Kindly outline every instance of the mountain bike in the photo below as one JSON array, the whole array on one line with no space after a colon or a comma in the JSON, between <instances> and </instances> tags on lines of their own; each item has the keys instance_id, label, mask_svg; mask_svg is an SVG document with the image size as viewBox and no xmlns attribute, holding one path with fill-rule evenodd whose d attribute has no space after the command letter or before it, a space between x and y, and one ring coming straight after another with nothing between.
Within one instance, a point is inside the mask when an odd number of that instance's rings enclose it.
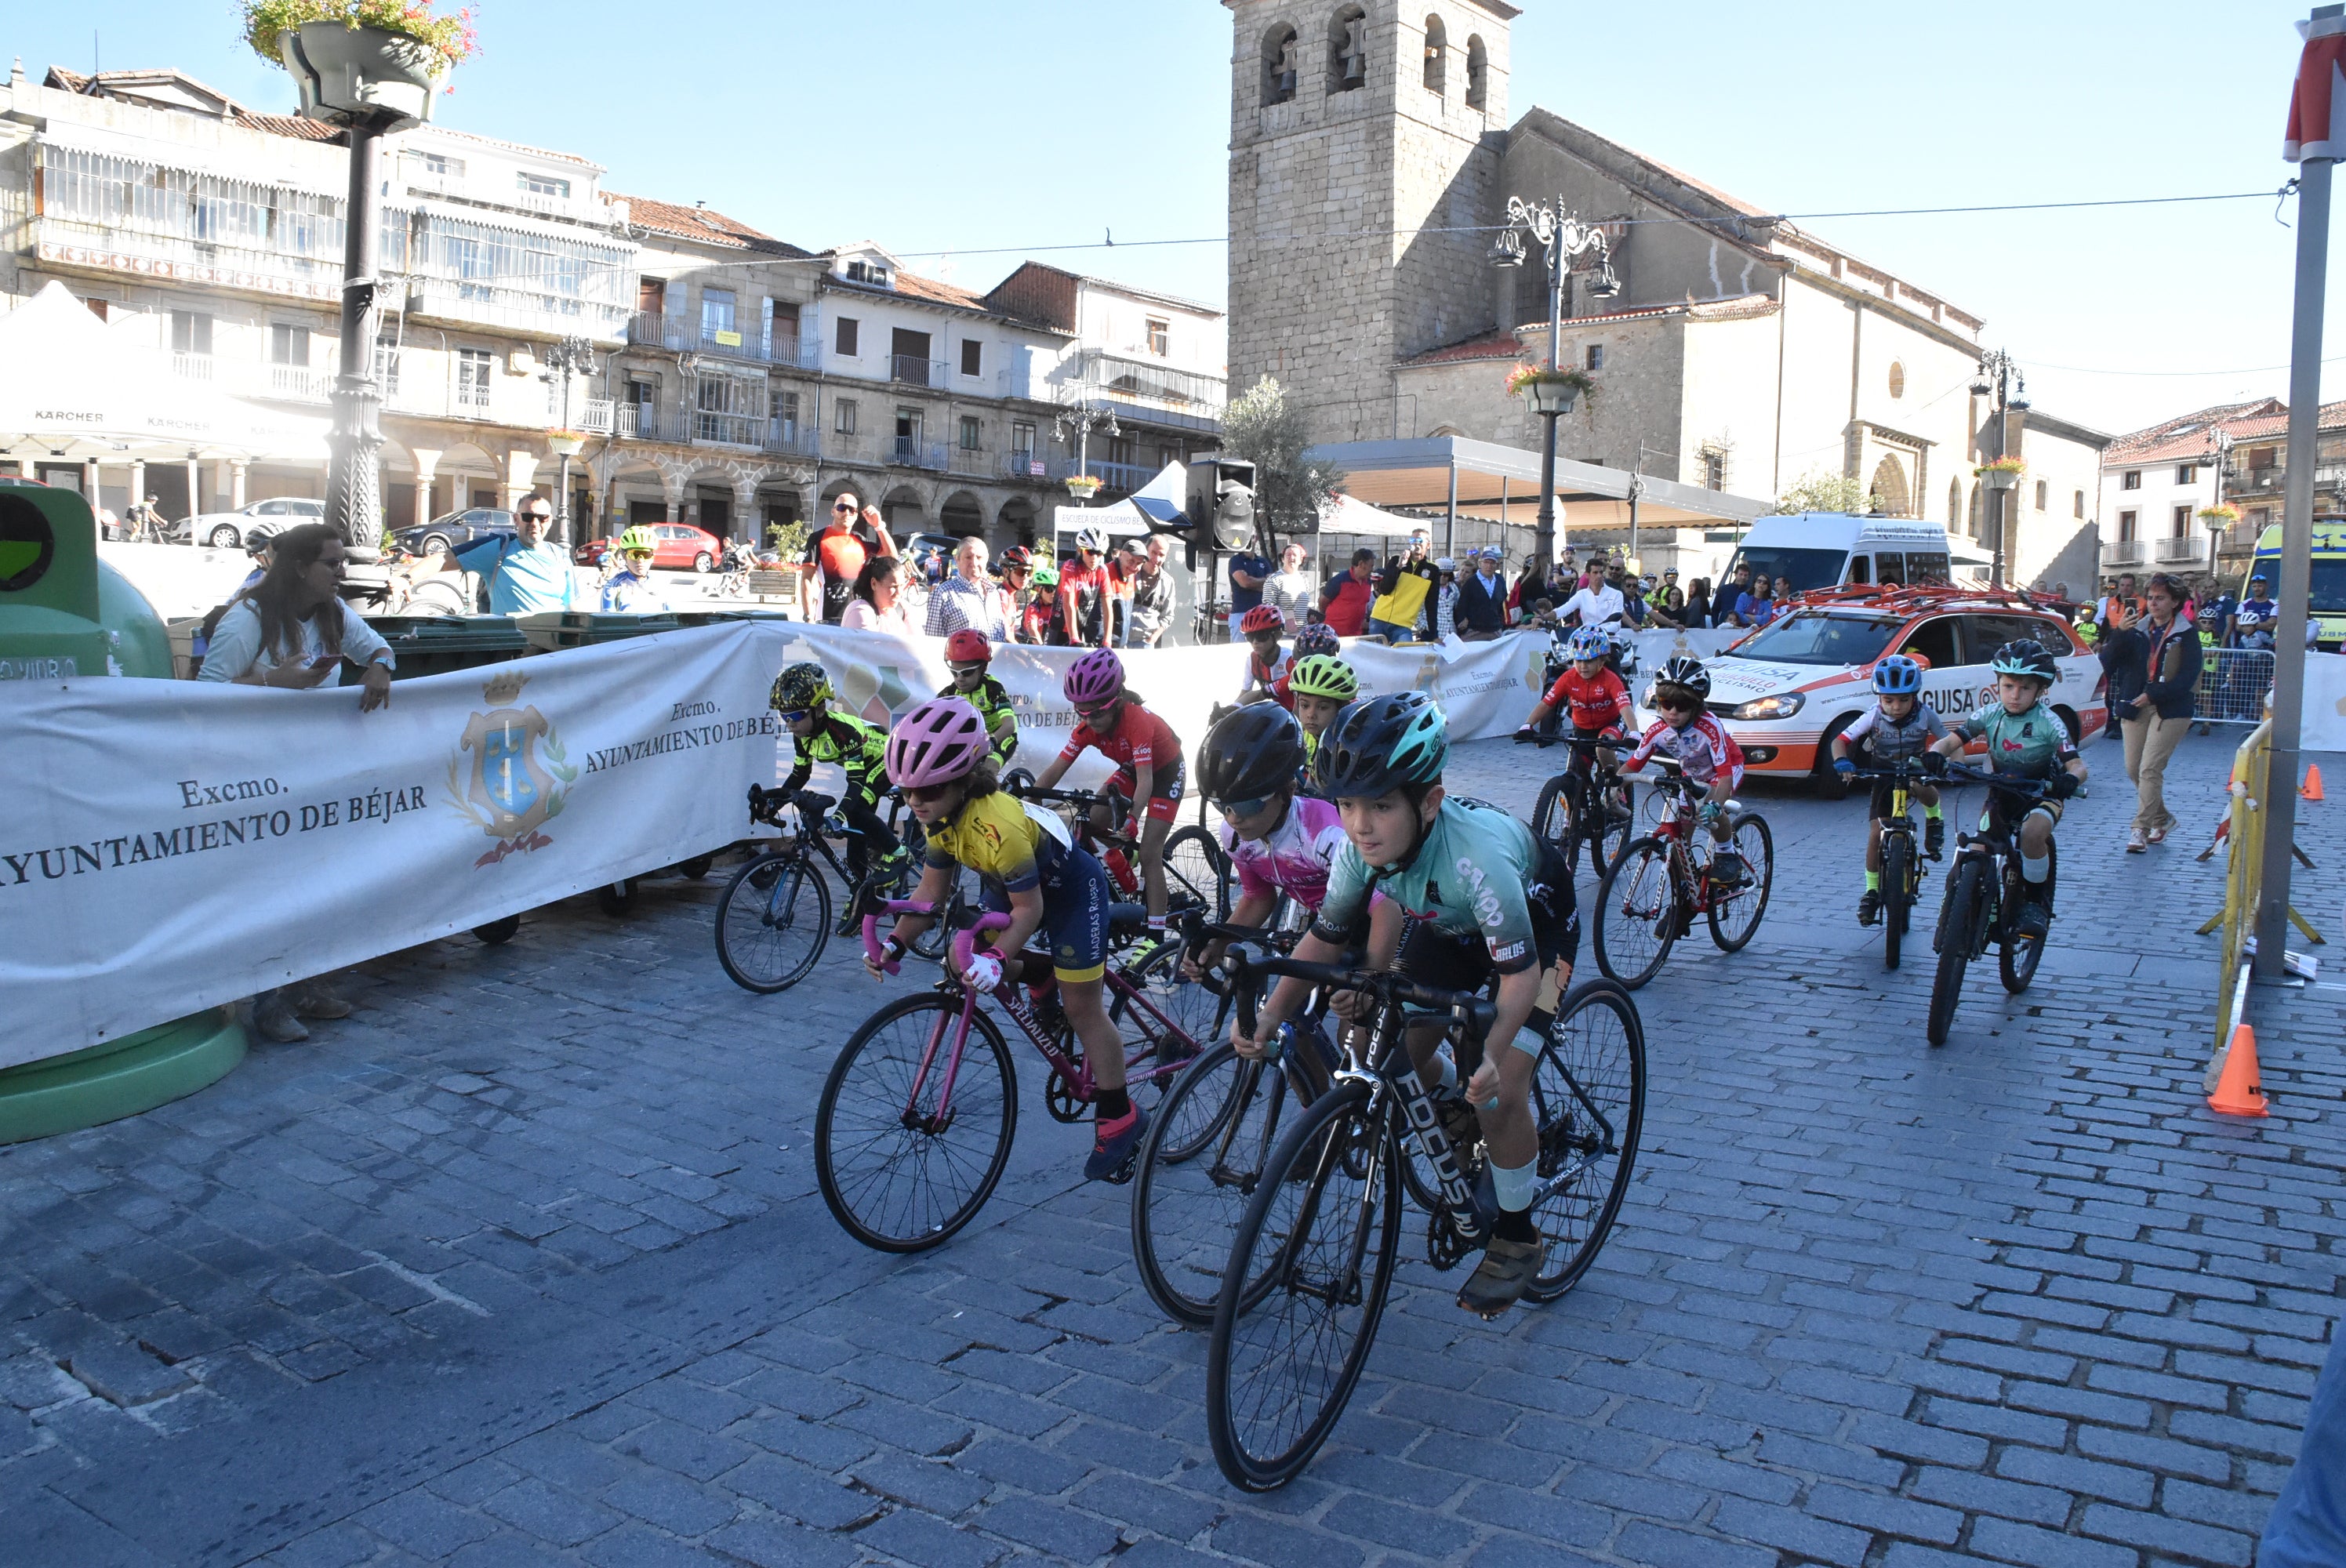
<instances>
[{"instance_id":1,"label":"mountain bike","mask_svg":"<svg viewBox=\"0 0 2346 1568\"><path fill-rule=\"evenodd\" d=\"M1717 845L1698 815L1706 791L1687 779L1676 761L1658 755L1650 760L1665 769L1654 789L1662 807L1652 833L1627 843L1599 882L1593 918L1592 945L1601 972L1634 992L1654 978L1678 938L1691 930L1698 915L1707 919L1714 943L1724 952L1737 952L1751 940L1766 910L1772 884L1772 837L1764 818L1729 800L1729 837ZM1745 861L1745 876L1731 885L1719 884L1710 876L1710 860L1721 850L1732 850Z\"/></svg>"},{"instance_id":2,"label":"mountain bike","mask_svg":"<svg viewBox=\"0 0 2346 1568\"><path fill-rule=\"evenodd\" d=\"M1063 808L1061 814L1080 846L1103 861L1118 899L1135 901L1145 897L1136 828L1127 799L1110 791L1066 789L1041 789L1027 781L1014 791L1021 799ZM1231 906L1231 868L1218 838L1209 829L1192 825L1169 832L1163 847L1168 916L1190 907L1205 911L1215 920L1226 919ZM1112 824L1107 835L1101 835L1091 816L1095 805L1107 802Z\"/></svg>"},{"instance_id":3,"label":"mountain bike","mask_svg":"<svg viewBox=\"0 0 2346 1568\"><path fill-rule=\"evenodd\" d=\"M843 1045L820 1094L815 1121L815 1166L823 1201L842 1229L869 1247L900 1254L923 1251L941 1244L974 1218L1000 1180L1015 1138L1018 1101L1015 1065L1004 1034L974 989L947 972L929 990L886 1003L859 1026ZM1168 945L1131 969L1111 962L1103 975L1111 1017L1124 1037L1127 1091L1145 1108L1199 1052L1198 1023L1178 1000L1181 988L1158 983L1179 952ZM1045 1106L1055 1121L1078 1123L1096 1096L1093 1073L1063 1013L1039 1003L1025 981L1005 978L989 993L1048 1064ZM988 911L952 938L956 968L966 968L975 935L1008 925L1010 916ZM1128 942L1146 917L1136 905L1112 907L1110 940ZM892 975L899 965L884 959L875 912L863 919L864 953ZM891 898L880 903L880 914L933 914L933 905ZM1031 972L1049 973L1049 952L1032 948L1018 955Z\"/></svg>"},{"instance_id":4,"label":"mountain bike","mask_svg":"<svg viewBox=\"0 0 2346 1568\"><path fill-rule=\"evenodd\" d=\"M1583 738L1576 736L1518 733L1515 740L1541 747L1563 744L1591 761L1587 775L1568 769L1549 779L1539 792L1531 824L1535 835L1554 844L1562 851L1566 865L1576 871L1580 847L1586 842L1592 871L1599 877L1620 857L1635 821L1634 799L1629 785L1615 766L1611 752L1634 748L1635 741L1605 738Z\"/></svg>"},{"instance_id":5,"label":"mountain bike","mask_svg":"<svg viewBox=\"0 0 2346 1568\"><path fill-rule=\"evenodd\" d=\"M1889 809L1881 821L1881 885L1885 967L1893 971L1900 967L1902 945L1925 874L1912 810L1912 786L1927 776L1918 759L1900 757L1882 768L1857 770L1851 778L1885 781L1891 785Z\"/></svg>"},{"instance_id":6,"label":"mountain bike","mask_svg":"<svg viewBox=\"0 0 2346 1568\"><path fill-rule=\"evenodd\" d=\"M716 952L727 975L744 989L765 994L786 990L811 973L833 933L831 890L821 871L826 865L853 902L902 889L908 879L916 878L925 839L913 818L902 812L900 797L892 799L891 826L912 859L911 868L879 887L851 875L828 837L854 835L855 829L833 813L836 799L802 789L791 795L751 786L749 809L753 820L782 828L785 836L738 870L719 896L714 922ZM941 956L953 931L967 924L974 909L958 878L944 915L913 948L920 956L933 961ZM780 813L795 809L795 827L784 825Z\"/></svg>"},{"instance_id":7,"label":"mountain bike","mask_svg":"<svg viewBox=\"0 0 2346 1568\"><path fill-rule=\"evenodd\" d=\"M1253 981L1286 975L1364 994L1373 1012L1325 1091L1294 1114L1258 1173L1222 1275L1208 1354L1207 1415L1212 1448L1224 1476L1244 1491L1269 1491L1294 1478L1332 1431L1362 1371L1381 1320L1397 1257L1405 1191L1429 1212L1429 1260L1445 1269L1485 1246L1493 1218L1475 1200L1480 1146L1460 1147L1412 1065L1403 1033L1418 1018L1440 1019L1464 1063L1490 1028L1495 1006L1479 995L1425 987L1394 972L1361 972L1281 958L1256 962L1239 955L1230 962L1243 1028L1254 1033ZM1532 1211L1551 1251L1526 1299L1552 1301L1581 1279L1603 1246L1627 1189L1641 1132L1646 1075L1642 1029L1633 999L1618 983L1598 980L1578 986L1566 998L1537 1061L1530 1094L1539 1144ZM1427 1176L1421 1192L1403 1144L1414 1143Z\"/></svg>"},{"instance_id":8,"label":"mountain bike","mask_svg":"<svg viewBox=\"0 0 2346 1568\"><path fill-rule=\"evenodd\" d=\"M2010 830L1999 828L1957 836L1957 850L1950 868L1933 945L1939 955L1925 1031L1930 1045L1944 1044L1970 962L1984 954L1991 941L1998 946L2000 976L2006 992L2016 994L2027 989L2041 960L2044 942L2023 933L2018 923L2026 891L2017 849ZM1944 774L1948 779L1979 782L2033 804L2047 799L2045 780L2010 778L1950 762ZM2047 853L2052 864L2043 894L2050 911L2057 880L2057 845L2048 840Z\"/></svg>"}]
</instances>

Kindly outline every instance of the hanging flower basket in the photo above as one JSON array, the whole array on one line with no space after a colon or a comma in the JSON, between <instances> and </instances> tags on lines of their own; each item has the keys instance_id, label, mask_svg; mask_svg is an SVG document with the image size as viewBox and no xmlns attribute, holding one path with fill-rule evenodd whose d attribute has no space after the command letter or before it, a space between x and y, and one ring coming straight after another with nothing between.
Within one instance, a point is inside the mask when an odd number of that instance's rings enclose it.
<instances>
[{"instance_id":1,"label":"hanging flower basket","mask_svg":"<svg viewBox=\"0 0 2346 1568\"><path fill-rule=\"evenodd\" d=\"M1993 459L1975 469L1974 473L1991 490L2008 491L2015 489L2025 469L2025 463L2015 455Z\"/></svg>"},{"instance_id":2,"label":"hanging flower basket","mask_svg":"<svg viewBox=\"0 0 2346 1568\"><path fill-rule=\"evenodd\" d=\"M434 98L454 66L474 52L476 42L469 9L434 15L430 0L242 0L247 43L263 58L285 66L300 90L301 117L343 127L364 126L387 133L432 118Z\"/></svg>"},{"instance_id":3,"label":"hanging flower basket","mask_svg":"<svg viewBox=\"0 0 2346 1568\"><path fill-rule=\"evenodd\" d=\"M582 451L587 438L584 433L572 430L549 430L546 436L548 448L558 456L576 456Z\"/></svg>"},{"instance_id":4,"label":"hanging flower basket","mask_svg":"<svg viewBox=\"0 0 2346 1568\"><path fill-rule=\"evenodd\" d=\"M2240 513L2230 504L2219 504L2199 509L2195 515L2201 524L2212 532L2224 531L2238 524L2240 520Z\"/></svg>"},{"instance_id":5,"label":"hanging flower basket","mask_svg":"<svg viewBox=\"0 0 2346 1568\"><path fill-rule=\"evenodd\" d=\"M1097 476L1077 474L1069 476L1064 483L1073 498L1086 502L1093 498L1102 487L1103 482Z\"/></svg>"},{"instance_id":6,"label":"hanging flower basket","mask_svg":"<svg viewBox=\"0 0 2346 1568\"><path fill-rule=\"evenodd\" d=\"M1594 396L1596 382L1585 372L1576 368L1549 369L1519 362L1509 373L1504 386L1509 395L1528 398L1536 415L1557 416L1569 412L1580 396Z\"/></svg>"}]
</instances>

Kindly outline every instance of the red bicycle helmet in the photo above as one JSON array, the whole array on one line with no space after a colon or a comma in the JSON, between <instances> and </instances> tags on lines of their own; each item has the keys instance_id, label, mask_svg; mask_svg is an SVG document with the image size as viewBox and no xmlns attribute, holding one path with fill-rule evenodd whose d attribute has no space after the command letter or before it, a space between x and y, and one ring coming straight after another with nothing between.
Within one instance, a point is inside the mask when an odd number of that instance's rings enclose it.
<instances>
[{"instance_id":1,"label":"red bicycle helmet","mask_svg":"<svg viewBox=\"0 0 2346 1568\"><path fill-rule=\"evenodd\" d=\"M945 649L945 657L949 663L990 662L993 645L984 634L974 628L964 628L950 634Z\"/></svg>"},{"instance_id":2,"label":"red bicycle helmet","mask_svg":"<svg viewBox=\"0 0 2346 1568\"><path fill-rule=\"evenodd\" d=\"M961 698L931 698L919 704L896 723L884 746L884 760L889 780L899 789L929 787L965 777L989 753L987 728L974 708Z\"/></svg>"},{"instance_id":3,"label":"red bicycle helmet","mask_svg":"<svg viewBox=\"0 0 2346 1568\"><path fill-rule=\"evenodd\" d=\"M1284 620L1280 611L1270 606L1259 604L1246 612L1240 622L1241 636L1250 636L1262 632L1284 632Z\"/></svg>"}]
</instances>

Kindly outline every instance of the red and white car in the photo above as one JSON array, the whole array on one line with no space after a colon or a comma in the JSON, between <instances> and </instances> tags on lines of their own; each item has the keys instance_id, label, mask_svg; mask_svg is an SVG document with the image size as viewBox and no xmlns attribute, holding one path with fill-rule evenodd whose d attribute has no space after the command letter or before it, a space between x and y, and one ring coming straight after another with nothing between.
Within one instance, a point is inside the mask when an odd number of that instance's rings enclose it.
<instances>
[{"instance_id":1,"label":"red and white car","mask_svg":"<svg viewBox=\"0 0 2346 1568\"><path fill-rule=\"evenodd\" d=\"M2057 612L2021 595L1952 586L1894 588L1852 585L1799 596L1769 625L1704 661L1712 679L1708 707L1743 748L1748 772L1780 778L1814 776L1831 787L1831 740L1873 704L1871 679L1874 663L1888 653L1904 653L1924 666L1923 697L1952 724L1996 701L1990 658L2002 643L2029 636L2055 652L2062 675L2046 697L2079 744L2107 725L2106 680L2097 658L2078 642ZM1641 720L1652 721L1649 683L1639 700Z\"/></svg>"}]
</instances>

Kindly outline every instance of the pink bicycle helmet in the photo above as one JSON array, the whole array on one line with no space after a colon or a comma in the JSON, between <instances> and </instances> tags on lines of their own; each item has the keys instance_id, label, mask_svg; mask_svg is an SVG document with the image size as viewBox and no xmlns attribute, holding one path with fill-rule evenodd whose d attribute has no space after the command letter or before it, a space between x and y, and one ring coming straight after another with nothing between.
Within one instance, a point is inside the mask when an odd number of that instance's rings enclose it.
<instances>
[{"instance_id":1,"label":"pink bicycle helmet","mask_svg":"<svg viewBox=\"0 0 2346 1568\"><path fill-rule=\"evenodd\" d=\"M1121 695L1125 681L1125 669L1117 654L1113 649L1100 648L1086 654L1070 667L1063 681L1063 691L1070 702L1079 708L1099 706Z\"/></svg>"},{"instance_id":2,"label":"pink bicycle helmet","mask_svg":"<svg viewBox=\"0 0 2346 1568\"><path fill-rule=\"evenodd\" d=\"M896 723L886 742L884 759L889 780L899 789L929 787L964 778L989 750L986 727L974 707L961 698L947 697L924 700Z\"/></svg>"}]
</instances>

